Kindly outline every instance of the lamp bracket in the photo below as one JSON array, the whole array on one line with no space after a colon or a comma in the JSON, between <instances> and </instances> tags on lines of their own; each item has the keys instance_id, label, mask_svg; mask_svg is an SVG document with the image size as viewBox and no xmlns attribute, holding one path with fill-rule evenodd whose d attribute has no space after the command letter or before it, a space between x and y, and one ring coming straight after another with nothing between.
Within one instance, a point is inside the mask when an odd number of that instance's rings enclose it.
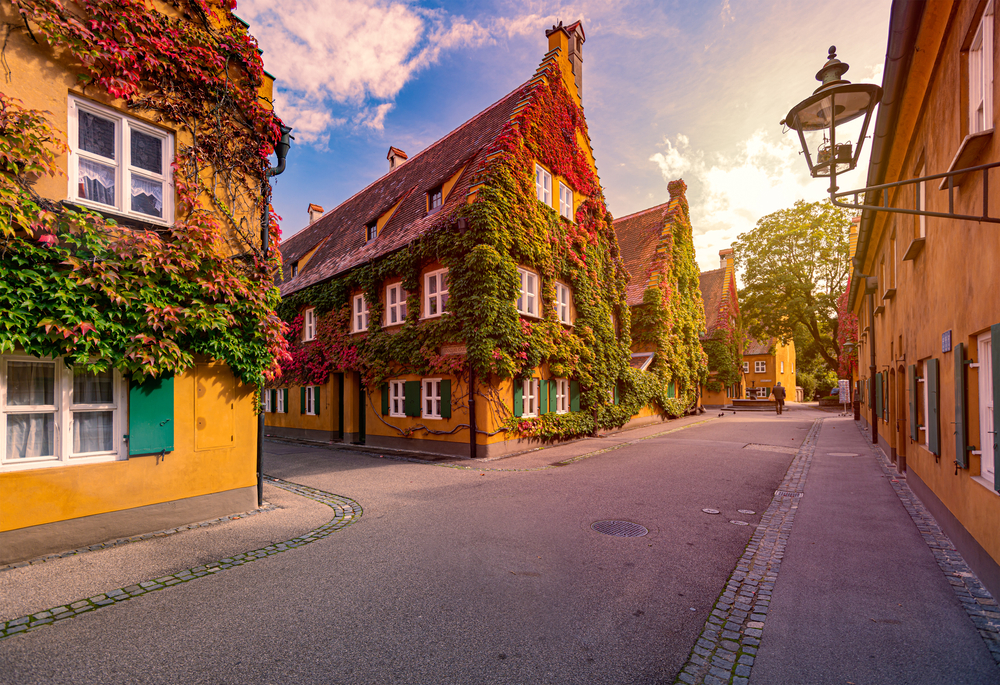
<instances>
[{"instance_id":1,"label":"lamp bracket","mask_svg":"<svg viewBox=\"0 0 1000 685\"><path fill-rule=\"evenodd\" d=\"M835 206L856 211L864 210L961 220L965 220L992 223L1000 223L1000 216L991 216L989 202L989 170L1000 166L1000 162L991 163L948 172L839 192L832 190L830 194L831 201ZM947 185L948 197L948 212L937 212L916 208L889 207L889 189L921 183L938 179L946 179L942 183ZM956 177L966 174L982 172L982 215L961 214L955 211L954 191ZM877 201L881 200L881 204L868 204L869 197ZM842 200L853 195L853 202ZM864 200L859 199L864 194Z\"/></svg>"}]
</instances>

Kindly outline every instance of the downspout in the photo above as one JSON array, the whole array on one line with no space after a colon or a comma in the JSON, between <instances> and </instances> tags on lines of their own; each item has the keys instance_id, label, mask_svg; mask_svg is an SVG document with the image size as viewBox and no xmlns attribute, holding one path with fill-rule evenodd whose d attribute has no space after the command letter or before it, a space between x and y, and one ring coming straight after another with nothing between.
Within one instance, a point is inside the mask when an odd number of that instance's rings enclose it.
<instances>
[{"instance_id":1,"label":"downspout","mask_svg":"<svg viewBox=\"0 0 1000 685\"><path fill-rule=\"evenodd\" d=\"M471 364L470 363L469 374L469 400L468 404L470 433L470 459L477 459L477 426L475 408L475 375Z\"/></svg>"},{"instance_id":2,"label":"downspout","mask_svg":"<svg viewBox=\"0 0 1000 685\"><path fill-rule=\"evenodd\" d=\"M878 445L878 431L876 399L875 376L877 371L875 345L874 293L869 293L870 329L869 327L870 339L870 362L869 375L870 381L869 400L872 414L871 421L871 427L872 443Z\"/></svg>"},{"instance_id":3,"label":"downspout","mask_svg":"<svg viewBox=\"0 0 1000 685\"><path fill-rule=\"evenodd\" d=\"M278 165L267 170L265 174L264 184L268 184L267 190L262 193L263 197L261 224L261 250L266 260L269 244L269 220L270 216L269 207L269 184L267 179L273 176L280 175L285 170L287 153L292 139L291 128L280 124L280 138L274 148L278 159ZM263 482L262 465L263 445L265 429L265 418L263 408L263 402L258 402L258 420L256 460L257 499L258 507L263 507Z\"/></svg>"}]
</instances>

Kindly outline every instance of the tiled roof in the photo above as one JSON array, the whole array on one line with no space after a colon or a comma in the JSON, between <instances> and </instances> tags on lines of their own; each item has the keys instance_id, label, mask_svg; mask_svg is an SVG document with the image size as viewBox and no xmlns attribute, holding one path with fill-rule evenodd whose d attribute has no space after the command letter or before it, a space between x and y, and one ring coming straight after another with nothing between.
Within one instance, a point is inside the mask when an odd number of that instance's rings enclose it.
<instances>
[{"instance_id":1,"label":"tiled roof","mask_svg":"<svg viewBox=\"0 0 1000 685\"><path fill-rule=\"evenodd\" d=\"M669 202L615 220L613 224L624 265L630 276L630 281L626 290L627 305L631 306L642 304L643 296L649 281L656 251L661 239L669 206Z\"/></svg>"},{"instance_id":2,"label":"tiled roof","mask_svg":"<svg viewBox=\"0 0 1000 685\"><path fill-rule=\"evenodd\" d=\"M767 338L764 342L750 339L746 339L743 353L745 355L767 355L773 353L771 352L775 342L775 338Z\"/></svg>"},{"instance_id":3,"label":"tiled roof","mask_svg":"<svg viewBox=\"0 0 1000 685\"><path fill-rule=\"evenodd\" d=\"M281 248L283 267L280 289L283 297L343 273L356 266L398 250L432 229L450 222L449 216L464 203L478 166L488 155L490 146L529 96L538 78L530 80L435 143L398 166L283 243ZM464 170L439 212L427 214L426 193L460 171ZM389 210L398 203L398 207L373 241L364 243L364 227ZM290 278L290 266L317 245L321 246L294 278Z\"/></svg>"},{"instance_id":4,"label":"tiled roof","mask_svg":"<svg viewBox=\"0 0 1000 685\"><path fill-rule=\"evenodd\" d=\"M725 291L726 269L722 268L714 270L701 272L699 276L699 284L704 304L706 325L705 339L712 338L720 322L720 314L724 303L723 296Z\"/></svg>"}]
</instances>

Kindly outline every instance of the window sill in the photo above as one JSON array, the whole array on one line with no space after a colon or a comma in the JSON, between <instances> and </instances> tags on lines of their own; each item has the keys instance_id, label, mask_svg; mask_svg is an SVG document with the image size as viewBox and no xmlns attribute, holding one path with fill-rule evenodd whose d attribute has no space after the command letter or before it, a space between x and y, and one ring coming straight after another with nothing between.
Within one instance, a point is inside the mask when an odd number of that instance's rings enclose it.
<instances>
[{"instance_id":1,"label":"window sill","mask_svg":"<svg viewBox=\"0 0 1000 685\"><path fill-rule=\"evenodd\" d=\"M997 492L995 488L994 482L989 480L983 476L979 475L980 476L972 476L971 479L975 482L981 485L993 494L993 495L1000 496L1000 492Z\"/></svg>"},{"instance_id":2,"label":"window sill","mask_svg":"<svg viewBox=\"0 0 1000 685\"><path fill-rule=\"evenodd\" d=\"M947 171L949 172L975 166L974 163L992 139L994 129L991 128L983 131L968 135L964 138ZM968 174L960 174L952 177L954 186L958 187ZM939 182L939 190L947 190L949 178L945 177Z\"/></svg>"},{"instance_id":3,"label":"window sill","mask_svg":"<svg viewBox=\"0 0 1000 685\"><path fill-rule=\"evenodd\" d=\"M536 320L541 320L542 317L538 315L525 312L518 310L519 316Z\"/></svg>"},{"instance_id":4,"label":"window sill","mask_svg":"<svg viewBox=\"0 0 1000 685\"><path fill-rule=\"evenodd\" d=\"M888 288L884 293L882 299L886 301L892 300L896 294L896 288Z\"/></svg>"},{"instance_id":5,"label":"window sill","mask_svg":"<svg viewBox=\"0 0 1000 685\"><path fill-rule=\"evenodd\" d=\"M387 415L391 418L407 418L405 414L396 414L390 413Z\"/></svg>"},{"instance_id":6,"label":"window sill","mask_svg":"<svg viewBox=\"0 0 1000 685\"><path fill-rule=\"evenodd\" d=\"M922 237L913 239L909 245L902 259L904 261L914 261L919 254L923 251L927 239Z\"/></svg>"},{"instance_id":7,"label":"window sill","mask_svg":"<svg viewBox=\"0 0 1000 685\"><path fill-rule=\"evenodd\" d=\"M440 416L430 416L422 415L421 418L423 420L440 420L443 418Z\"/></svg>"},{"instance_id":8,"label":"window sill","mask_svg":"<svg viewBox=\"0 0 1000 685\"><path fill-rule=\"evenodd\" d=\"M60 202L66 208L78 210L85 210L96 213L107 219L115 221L119 225L131 228L158 230L170 229L173 225L173 221L161 220L151 217L146 218L121 212L107 206L78 199L67 199Z\"/></svg>"}]
</instances>

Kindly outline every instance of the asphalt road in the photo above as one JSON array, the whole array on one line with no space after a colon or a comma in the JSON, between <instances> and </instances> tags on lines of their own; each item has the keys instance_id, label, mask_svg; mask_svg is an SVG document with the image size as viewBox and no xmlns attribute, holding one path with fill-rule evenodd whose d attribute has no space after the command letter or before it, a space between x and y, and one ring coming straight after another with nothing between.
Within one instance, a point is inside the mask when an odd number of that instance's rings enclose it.
<instances>
[{"instance_id":1,"label":"asphalt road","mask_svg":"<svg viewBox=\"0 0 1000 685\"><path fill-rule=\"evenodd\" d=\"M365 510L358 522L318 542L0 642L0 683L672 683L793 456L790 452L743 449L747 442L798 448L813 421L808 411L780 417L731 415L556 468L531 471L459 469L283 444L268 444L267 474L354 498ZM589 527L604 518L634 521L651 530L645 537L621 538L599 534ZM490 463L492 469L516 468L517 458ZM732 525L730 519L745 519L751 526ZM702 508L720 509L721 515L704 514Z\"/></svg>"}]
</instances>

